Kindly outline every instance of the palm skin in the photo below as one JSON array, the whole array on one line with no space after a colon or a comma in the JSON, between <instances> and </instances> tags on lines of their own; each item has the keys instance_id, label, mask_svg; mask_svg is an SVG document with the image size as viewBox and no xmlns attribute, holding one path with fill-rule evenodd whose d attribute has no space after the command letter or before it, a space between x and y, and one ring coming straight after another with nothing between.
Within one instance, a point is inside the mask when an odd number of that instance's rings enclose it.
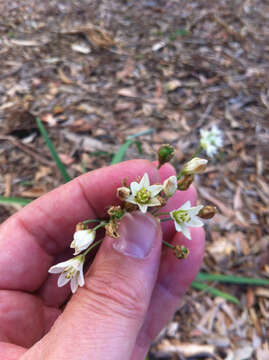
<instances>
[{"instance_id":1,"label":"palm skin","mask_svg":"<svg viewBox=\"0 0 269 360\"><path fill-rule=\"evenodd\" d=\"M56 319L62 312L61 307L70 298L70 287L66 286L62 288L57 287L57 276L48 274L49 267L70 257L72 253L69 248L76 223L86 219L105 217L105 210L110 205L118 203L116 196L116 188L120 186L122 179L128 177L129 182L147 172L152 182L161 182L169 176L174 175L175 171L170 165L165 165L158 171L153 163L142 160L132 160L83 175L69 183L58 188L32 203L3 223L0 228L0 320L1 324L0 333L0 358L10 360L17 359L48 332ZM148 311L132 352L130 359L142 359L146 348L173 314L177 307L181 298L198 272L201 263L204 246L204 235L202 229L193 229L191 242L187 240L179 233L175 233L174 226L170 221L162 225L164 239L170 242L185 244L190 248L190 255L187 260L179 261L166 249L162 252L159 271ZM185 201L190 200L193 205L196 201L196 194L193 187L187 191L178 193L169 200L165 210L169 211L182 205ZM75 295L79 296L80 290Z\"/></svg>"}]
</instances>

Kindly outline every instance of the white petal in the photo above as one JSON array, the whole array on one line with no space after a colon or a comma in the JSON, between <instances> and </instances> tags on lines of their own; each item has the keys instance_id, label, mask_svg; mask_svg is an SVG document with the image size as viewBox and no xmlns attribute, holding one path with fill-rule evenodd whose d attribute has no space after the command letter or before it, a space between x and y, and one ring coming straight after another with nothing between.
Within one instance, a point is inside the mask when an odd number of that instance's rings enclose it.
<instances>
[{"instance_id":1,"label":"white petal","mask_svg":"<svg viewBox=\"0 0 269 360\"><path fill-rule=\"evenodd\" d=\"M138 191L139 191L141 187L139 183L135 182L131 182L130 186L131 190L133 196L135 196Z\"/></svg>"},{"instance_id":2,"label":"white petal","mask_svg":"<svg viewBox=\"0 0 269 360\"><path fill-rule=\"evenodd\" d=\"M173 196L177 189L177 177L173 175L166 179L163 184L163 188L165 195L169 197Z\"/></svg>"},{"instance_id":3,"label":"white petal","mask_svg":"<svg viewBox=\"0 0 269 360\"><path fill-rule=\"evenodd\" d=\"M188 226L187 226L184 224L183 223L181 227L182 231L182 234L183 232L184 236L190 240L191 240L191 234L189 229Z\"/></svg>"},{"instance_id":4,"label":"white petal","mask_svg":"<svg viewBox=\"0 0 269 360\"><path fill-rule=\"evenodd\" d=\"M199 206L191 207L188 211L188 212L191 217L197 215L204 206L202 205L197 205Z\"/></svg>"},{"instance_id":5,"label":"white petal","mask_svg":"<svg viewBox=\"0 0 269 360\"><path fill-rule=\"evenodd\" d=\"M193 217L188 223L187 225L193 227L202 227L204 225L202 221L197 217Z\"/></svg>"},{"instance_id":6,"label":"white petal","mask_svg":"<svg viewBox=\"0 0 269 360\"><path fill-rule=\"evenodd\" d=\"M151 198L153 199L149 199L151 200L145 205L150 206L157 206L161 205L160 201L156 198Z\"/></svg>"},{"instance_id":7,"label":"white petal","mask_svg":"<svg viewBox=\"0 0 269 360\"><path fill-rule=\"evenodd\" d=\"M84 280L83 269L81 269L80 273L79 271L78 282L79 286L82 286L80 287L84 286L85 282Z\"/></svg>"},{"instance_id":8,"label":"white petal","mask_svg":"<svg viewBox=\"0 0 269 360\"><path fill-rule=\"evenodd\" d=\"M70 279L66 278L64 273L62 273L59 277L57 283L58 287L62 287L68 283Z\"/></svg>"},{"instance_id":9,"label":"white petal","mask_svg":"<svg viewBox=\"0 0 269 360\"><path fill-rule=\"evenodd\" d=\"M191 202L189 200L185 202L178 210L189 210L191 206Z\"/></svg>"},{"instance_id":10,"label":"white petal","mask_svg":"<svg viewBox=\"0 0 269 360\"><path fill-rule=\"evenodd\" d=\"M76 231L74 235L74 239L69 247L74 248L76 249L74 255L80 254L79 253L89 247L93 242L95 238L95 231L87 230L78 230L80 231Z\"/></svg>"},{"instance_id":11,"label":"white petal","mask_svg":"<svg viewBox=\"0 0 269 360\"><path fill-rule=\"evenodd\" d=\"M146 205L136 204L138 205L140 210L142 213L146 213L147 211L147 209L148 205Z\"/></svg>"},{"instance_id":12,"label":"white petal","mask_svg":"<svg viewBox=\"0 0 269 360\"><path fill-rule=\"evenodd\" d=\"M148 189L151 193L151 197L155 197L158 193L162 191L163 187L162 185L151 185L151 187L150 185Z\"/></svg>"},{"instance_id":13,"label":"white petal","mask_svg":"<svg viewBox=\"0 0 269 360\"><path fill-rule=\"evenodd\" d=\"M54 274L61 273L64 269L64 267L60 267L57 265L59 264L55 265L49 268L48 272Z\"/></svg>"},{"instance_id":14,"label":"white petal","mask_svg":"<svg viewBox=\"0 0 269 360\"><path fill-rule=\"evenodd\" d=\"M59 263L51 267L48 271L50 273L59 273L63 271L66 267L71 266L73 265L74 261L74 259L70 259L64 262Z\"/></svg>"},{"instance_id":15,"label":"white petal","mask_svg":"<svg viewBox=\"0 0 269 360\"><path fill-rule=\"evenodd\" d=\"M74 276L71 280L71 285L70 283L72 293L74 294L76 291L78 287L78 280L77 276Z\"/></svg>"},{"instance_id":16,"label":"white petal","mask_svg":"<svg viewBox=\"0 0 269 360\"><path fill-rule=\"evenodd\" d=\"M147 189L150 185L149 178L147 173L145 173L140 182L141 187L143 187Z\"/></svg>"},{"instance_id":17,"label":"white petal","mask_svg":"<svg viewBox=\"0 0 269 360\"><path fill-rule=\"evenodd\" d=\"M130 195L125 201L130 203L137 204L137 201L136 201L134 196L132 195Z\"/></svg>"},{"instance_id":18,"label":"white petal","mask_svg":"<svg viewBox=\"0 0 269 360\"><path fill-rule=\"evenodd\" d=\"M182 225L178 224L175 220L174 222L176 231L178 232L182 232Z\"/></svg>"}]
</instances>

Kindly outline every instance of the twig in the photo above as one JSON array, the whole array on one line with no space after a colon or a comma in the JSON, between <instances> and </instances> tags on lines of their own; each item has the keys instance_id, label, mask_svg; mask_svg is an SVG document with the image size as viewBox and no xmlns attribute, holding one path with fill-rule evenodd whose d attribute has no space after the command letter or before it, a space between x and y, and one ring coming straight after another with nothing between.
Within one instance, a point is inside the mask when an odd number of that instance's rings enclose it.
<instances>
[{"instance_id":1,"label":"twig","mask_svg":"<svg viewBox=\"0 0 269 360\"><path fill-rule=\"evenodd\" d=\"M54 163L46 159L38 153L36 149L33 149L30 145L26 145L22 143L14 137L13 136L1 135L0 136L0 141L8 141L12 143L13 145L17 147L24 152L34 158L38 161L43 164L51 167L52 165L54 168L55 164Z\"/></svg>"}]
</instances>

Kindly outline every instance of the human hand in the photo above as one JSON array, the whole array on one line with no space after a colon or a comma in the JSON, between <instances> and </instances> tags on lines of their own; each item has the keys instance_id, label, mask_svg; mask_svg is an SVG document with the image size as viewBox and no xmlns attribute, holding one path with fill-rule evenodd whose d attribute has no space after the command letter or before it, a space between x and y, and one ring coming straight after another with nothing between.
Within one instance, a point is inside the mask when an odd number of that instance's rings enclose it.
<instances>
[{"instance_id":1,"label":"human hand","mask_svg":"<svg viewBox=\"0 0 269 360\"><path fill-rule=\"evenodd\" d=\"M157 170L154 164L144 160L133 160L85 174L45 195L14 215L0 226L0 359L11 360L20 358L27 360L96 359L123 360L143 360L152 341L171 317L178 306L182 297L200 268L204 247L204 234L202 228L192 228L192 241L187 240L181 233L176 233L172 222L159 223L149 214L145 215L138 213L126 216L120 223L121 239L106 238L98 252L85 276L85 286L75 293L62 312L61 307L70 298L70 287L57 288L57 275L47 274L50 266L70 257L70 242L76 224L87 218L105 217L105 208L118 202L116 198L116 190L121 184L122 179L128 177L129 181L147 172L151 180L156 183L176 173L168 163ZM193 205L196 201L196 191L191 187L186 191L177 192L168 202L165 211L177 208L189 199ZM190 254L186 260L178 260L166 249L161 250L162 236L167 242L185 244L190 250Z\"/></svg>"}]
</instances>

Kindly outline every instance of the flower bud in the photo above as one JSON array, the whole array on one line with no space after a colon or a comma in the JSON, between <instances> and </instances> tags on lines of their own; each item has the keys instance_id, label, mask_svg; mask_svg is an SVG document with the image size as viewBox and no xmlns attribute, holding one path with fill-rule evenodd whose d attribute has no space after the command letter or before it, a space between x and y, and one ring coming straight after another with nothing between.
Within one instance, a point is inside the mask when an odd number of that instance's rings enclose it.
<instances>
[{"instance_id":1,"label":"flower bud","mask_svg":"<svg viewBox=\"0 0 269 360\"><path fill-rule=\"evenodd\" d=\"M174 249L173 248L174 256L175 254L176 258L181 259L186 259L188 257L189 253L189 249L186 247L182 245L176 245Z\"/></svg>"},{"instance_id":2,"label":"flower bud","mask_svg":"<svg viewBox=\"0 0 269 360\"><path fill-rule=\"evenodd\" d=\"M80 253L84 250L88 248L94 241L96 236L96 232L94 230L90 229L85 229L83 230L76 230L76 232L74 234L73 240L71 243L70 248L75 249L75 251L74 255L76 255Z\"/></svg>"},{"instance_id":3,"label":"flower bud","mask_svg":"<svg viewBox=\"0 0 269 360\"><path fill-rule=\"evenodd\" d=\"M117 196L120 200L125 201L128 197L129 196L131 191L130 190L128 187L119 187L121 188L117 188Z\"/></svg>"},{"instance_id":4,"label":"flower bud","mask_svg":"<svg viewBox=\"0 0 269 360\"><path fill-rule=\"evenodd\" d=\"M194 158L185 164L184 164L182 169L181 171L183 175L191 175L203 173L205 171L208 160L199 158L195 157L197 158Z\"/></svg>"},{"instance_id":5,"label":"flower bud","mask_svg":"<svg viewBox=\"0 0 269 360\"><path fill-rule=\"evenodd\" d=\"M162 144L158 151L158 155L159 167L168 162L173 158L174 154L174 149L171 145L167 144Z\"/></svg>"},{"instance_id":6,"label":"flower bud","mask_svg":"<svg viewBox=\"0 0 269 360\"><path fill-rule=\"evenodd\" d=\"M202 208L198 214L199 217L205 219L210 219L214 217L214 216L217 212L217 208L214 206L207 205Z\"/></svg>"},{"instance_id":7,"label":"flower bud","mask_svg":"<svg viewBox=\"0 0 269 360\"><path fill-rule=\"evenodd\" d=\"M178 190L184 191L187 190L192 183L194 179L194 175L186 175L182 177L178 180L177 185Z\"/></svg>"},{"instance_id":8,"label":"flower bud","mask_svg":"<svg viewBox=\"0 0 269 360\"><path fill-rule=\"evenodd\" d=\"M164 181L163 186L163 190L166 196L169 197L173 196L177 189L177 177L175 176L170 176L169 178Z\"/></svg>"},{"instance_id":9,"label":"flower bud","mask_svg":"<svg viewBox=\"0 0 269 360\"><path fill-rule=\"evenodd\" d=\"M107 225L106 223L105 229L106 231L106 235L107 235L113 238L119 238L120 236L120 234L118 232L118 223L114 221L110 221Z\"/></svg>"},{"instance_id":10,"label":"flower bud","mask_svg":"<svg viewBox=\"0 0 269 360\"><path fill-rule=\"evenodd\" d=\"M86 226L82 223L84 222L81 222L77 224L76 227L75 231L77 232L78 231L87 229L86 228Z\"/></svg>"}]
</instances>

